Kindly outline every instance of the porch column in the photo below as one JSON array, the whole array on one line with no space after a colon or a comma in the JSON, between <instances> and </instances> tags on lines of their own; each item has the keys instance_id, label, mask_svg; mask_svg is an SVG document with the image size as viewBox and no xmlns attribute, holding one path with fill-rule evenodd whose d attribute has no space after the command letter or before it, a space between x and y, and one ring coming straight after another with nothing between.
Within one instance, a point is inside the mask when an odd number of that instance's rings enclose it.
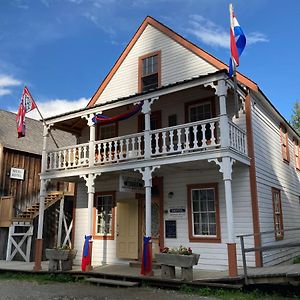
<instances>
[{"instance_id":1,"label":"porch column","mask_svg":"<svg viewBox=\"0 0 300 300\"><path fill-rule=\"evenodd\" d=\"M158 97L150 99L144 101L142 109L142 113L144 114L145 125L144 134L144 157L145 159L149 159L151 156L151 141L150 132L151 128L150 123L151 105L152 105L154 101L158 99Z\"/></svg>"},{"instance_id":2,"label":"porch column","mask_svg":"<svg viewBox=\"0 0 300 300\"><path fill-rule=\"evenodd\" d=\"M151 194L152 182L152 172L156 169L161 167L159 166L153 166L151 167L147 167L143 168L135 169L135 171L139 171L142 175L142 178L144 182L145 192L145 230L143 256L142 268L141 273L144 275L151 275L152 273L152 253L151 230L151 214L152 198ZM147 264L146 267L143 263L147 260ZM146 248L151 252L147 254L147 250L144 248ZM146 258L147 256L148 260Z\"/></svg>"},{"instance_id":3,"label":"porch column","mask_svg":"<svg viewBox=\"0 0 300 300\"><path fill-rule=\"evenodd\" d=\"M86 229L87 235L85 236L90 236L89 243L90 263L86 265L86 271L90 271L92 268L92 239L91 241L93 234L93 215L94 199L95 189L94 185L95 183L95 179L97 175L101 175L101 173L93 174L88 174L79 176L85 180L85 184L88 190L88 204L87 211L88 209L87 220L87 225Z\"/></svg>"},{"instance_id":4,"label":"porch column","mask_svg":"<svg viewBox=\"0 0 300 300\"><path fill-rule=\"evenodd\" d=\"M42 252L43 246L42 248L43 240L43 233L44 211L45 202L46 190L46 182L48 182L44 179L41 179L40 184L39 206L39 211L38 228L37 237L35 243L35 260L34 271L40 271L41 269ZM47 155L46 151L47 147L47 142L49 134L49 126L44 125L43 136L42 162L41 163L41 174L42 174L46 171L47 165Z\"/></svg>"},{"instance_id":5,"label":"porch column","mask_svg":"<svg viewBox=\"0 0 300 300\"><path fill-rule=\"evenodd\" d=\"M226 108L226 104L227 90L228 88L224 79L218 81L218 83L216 87L216 94L219 98L220 114L220 131L221 147L229 147L230 145L229 132L229 126L227 113Z\"/></svg>"},{"instance_id":6,"label":"porch column","mask_svg":"<svg viewBox=\"0 0 300 300\"><path fill-rule=\"evenodd\" d=\"M89 127L89 167L90 167L94 166L95 160L95 143L94 145L95 139L96 126L94 122L93 121L94 116L95 118L95 114L89 114L85 116L82 116L82 118L87 120L87 123Z\"/></svg>"},{"instance_id":7,"label":"porch column","mask_svg":"<svg viewBox=\"0 0 300 300\"><path fill-rule=\"evenodd\" d=\"M223 174L223 178L225 190L226 213L227 225L227 235L228 233L227 242L228 264L229 272L229 276L234 277L238 275L237 268L237 264L236 245L235 241L234 222L233 218L232 183L232 166L235 161L230 157L223 157L221 162L216 159L210 160L208 161L213 161L220 166L220 170Z\"/></svg>"}]
</instances>

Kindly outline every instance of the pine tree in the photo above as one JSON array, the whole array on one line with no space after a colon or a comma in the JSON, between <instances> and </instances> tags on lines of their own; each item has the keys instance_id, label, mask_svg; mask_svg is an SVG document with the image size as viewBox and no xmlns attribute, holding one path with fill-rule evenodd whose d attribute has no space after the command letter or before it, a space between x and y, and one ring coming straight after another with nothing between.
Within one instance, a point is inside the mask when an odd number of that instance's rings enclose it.
<instances>
[{"instance_id":1,"label":"pine tree","mask_svg":"<svg viewBox=\"0 0 300 300\"><path fill-rule=\"evenodd\" d=\"M300 136L300 102L298 101L297 100L294 104L293 111L291 118L290 123L293 127L298 133Z\"/></svg>"}]
</instances>

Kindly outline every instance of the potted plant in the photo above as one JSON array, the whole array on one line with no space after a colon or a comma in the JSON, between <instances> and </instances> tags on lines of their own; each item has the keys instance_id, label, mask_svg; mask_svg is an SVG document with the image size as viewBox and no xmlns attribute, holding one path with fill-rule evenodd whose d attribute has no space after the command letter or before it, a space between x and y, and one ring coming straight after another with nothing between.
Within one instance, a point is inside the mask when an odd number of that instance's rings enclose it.
<instances>
[{"instance_id":1,"label":"potted plant","mask_svg":"<svg viewBox=\"0 0 300 300\"><path fill-rule=\"evenodd\" d=\"M165 247L161 253L155 255L157 262L161 264L161 274L162 278L175 278L175 267L181 267L181 276L182 280L191 281L193 280L193 266L198 264L200 254L193 253L191 248L184 247L183 245L178 248L171 248Z\"/></svg>"},{"instance_id":2,"label":"potted plant","mask_svg":"<svg viewBox=\"0 0 300 300\"><path fill-rule=\"evenodd\" d=\"M56 271L61 269L63 271L71 270L72 268L73 260L76 256L77 252L77 250L72 249L68 246L64 246L62 247L50 249L46 249L45 253L46 257L49 261L49 271Z\"/></svg>"}]
</instances>

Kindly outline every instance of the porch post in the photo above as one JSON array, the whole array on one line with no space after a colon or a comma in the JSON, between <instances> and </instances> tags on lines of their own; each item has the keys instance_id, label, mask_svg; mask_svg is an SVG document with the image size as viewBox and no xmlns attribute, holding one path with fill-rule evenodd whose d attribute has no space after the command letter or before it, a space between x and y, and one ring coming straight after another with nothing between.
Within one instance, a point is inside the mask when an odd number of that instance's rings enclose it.
<instances>
[{"instance_id":1,"label":"porch post","mask_svg":"<svg viewBox=\"0 0 300 300\"><path fill-rule=\"evenodd\" d=\"M216 94L219 98L220 112L220 131L221 147L228 147L230 146L229 133L229 126L227 113L226 109L226 105L227 89L228 88L224 79L218 81L218 85L216 87Z\"/></svg>"},{"instance_id":2,"label":"porch post","mask_svg":"<svg viewBox=\"0 0 300 300\"><path fill-rule=\"evenodd\" d=\"M142 265L141 274L146 275L152 275L152 252L151 229L151 215L152 197L151 193L152 183L152 172L156 169L161 167L159 166L155 166L151 167L147 167L134 170L138 171L142 174L142 178L144 182L145 192L145 230L143 256L143 260Z\"/></svg>"},{"instance_id":3,"label":"porch post","mask_svg":"<svg viewBox=\"0 0 300 300\"><path fill-rule=\"evenodd\" d=\"M159 99L157 98L151 98L153 99L144 100L143 106L142 108L142 112L144 115L145 124L144 135L144 155L145 159L149 159L151 156L151 142L150 131L151 129L150 122L151 106L155 100Z\"/></svg>"},{"instance_id":4,"label":"porch post","mask_svg":"<svg viewBox=\"0 0 300 300\"><path fill-rule=\"evenodd\" d=\"M41 269L42 254L43 244L43 233L44 211L45 202L46 190L46 180L42 179L41 178L40 185L39 207L39 209L38 230L35 245L35 260L34 271L40 271ZM42 162L41 163L41 171L42 175L46 170L47 166L47 155L46 151L47 147L47 141L49 134L49 127L45 125L44 124L43 137Z\"/></svg>"},{"instance_id":5,"label":"porch post","mask_svg":"<svg viewBox=\"0 0 300 300\"><path fill-rule=\"evenodd\" d=\"M229 276L234 277L238 275L237 268L237 264L236 245L235 240L234 223L233 214L232 191L232 167L234 160L230 157L223 157L221 162L216 159L208 160L213 161L220 166L220 170L223 174L223 178L225 190L226 213L227 223L227 233L228 235L227 240L227 244L228 264Z\"/></svg>"}]
</instances>

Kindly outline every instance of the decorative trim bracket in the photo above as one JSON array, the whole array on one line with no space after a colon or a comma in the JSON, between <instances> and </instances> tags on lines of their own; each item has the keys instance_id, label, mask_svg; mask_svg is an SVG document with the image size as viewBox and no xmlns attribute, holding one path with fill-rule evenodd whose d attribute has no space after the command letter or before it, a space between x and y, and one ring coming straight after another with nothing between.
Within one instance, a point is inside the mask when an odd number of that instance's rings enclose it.
<instances>
[{"instance_id":1,"label":"decorative trim bracket","mask_svg":"<svg viewBox=\"0 0 300 300\"><path fill-rule=\"evenodd\" d=\"M88 189L88 193L95 193L95 188L94 186L95 182L95 178L99 175L100 177L101 173L96 173L94 174L90 174L80 175L79 177L84 179L85 180L85 184Z\"/></svg>"},{"instance_id":2,"label":"decorative trim bracket","mask_svg":"<svg viewBox=\"0 0 300 300\"><path fill-rule=\"evenodd\" d=\"M83 119L86 119L87 121L88 126L92 126L95 125L92 119L95 117L96 113L90 113L92 114L88 114L80 117ZM102 114L102 111L98 112L101 114Z\"/></svg>"},{"instance_id":3,"label":"decorative trim bracket","mask_svg":"<svg viewBox=\"0 0 300 300\"><path fill-rule=\"evenodd\" d=\"M145 114L150 113L151 109L151 105L152 105L154 101L159 99L159 97L153 97L153 98L145 100L144 101L142 108L142 113Z\"/></svg>"},{"instance_id":4,"label":"decorative trim bracket","mask_svg":"<svg viewBox=\"0 0 300 300\"><path fill-rule=\"evenodd\" d=\"M134 171L138 171L142 174L142 178L144 182L144 186L147 187L152 187L152 173L157 169L161 167L159 166L154 166L150 167L138 168L134 169Z\"/></svg>"},{"instance_id":5,"label":"decorative trim bracket","mask_svg":"<svg viewBox=\"0 0 300 300\"><path fill-rule=\"evenodd\" d=\"M220 168L219 167L219 172L223 173L223 180L232 180L232 167L235 160L230 157L223 157L221 161L220 162L217 158L215 159L208 159L208 162L215 162Z\"/></svg>"}]
</instances>

